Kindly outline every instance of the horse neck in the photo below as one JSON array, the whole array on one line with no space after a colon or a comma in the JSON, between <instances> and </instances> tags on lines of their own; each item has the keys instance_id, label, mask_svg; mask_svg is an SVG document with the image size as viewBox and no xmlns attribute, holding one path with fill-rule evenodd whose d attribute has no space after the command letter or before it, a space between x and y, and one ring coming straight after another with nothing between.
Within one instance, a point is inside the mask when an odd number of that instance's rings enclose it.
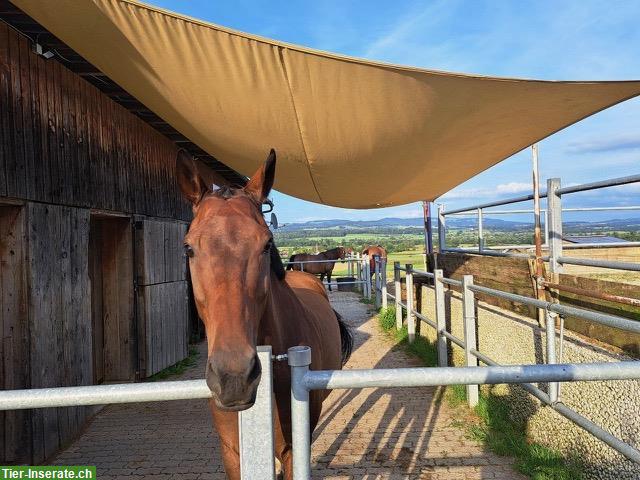
<instances>
[{"instance_id":1,"label":"horse neck","mask_svg":"<svg viewBox=\"0 0 640 480\"><path fill-rule=\"evenodd\" d=\"M340 257L340 253L339 249L332 249L325 252L324 253L325 258L334 260L339 258Z\"/></svg>"},{"instance_id":2,"label":"horse neck","mask_svg":"<svg viewBox=\"0 0 640 480\"><path fill-rule=\"evenodd\" d=\"M267 306L262 318L258 335L259 344L265 344L272 345L274 354L286 353L287 349L292 346L309 343L309 331L305 329L306 323L306 314L302 304L291 288L284 280L279 280L272 272L271 277L271 286Z\"/></svg>"}]
</instances>

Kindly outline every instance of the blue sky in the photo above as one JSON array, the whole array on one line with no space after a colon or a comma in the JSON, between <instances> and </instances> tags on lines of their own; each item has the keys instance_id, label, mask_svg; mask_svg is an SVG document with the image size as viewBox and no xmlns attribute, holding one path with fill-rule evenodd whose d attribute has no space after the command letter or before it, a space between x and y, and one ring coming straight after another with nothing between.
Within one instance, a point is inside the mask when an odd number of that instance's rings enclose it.
<instances>
[{"instance_id":1,"label":"blue sky","mask_svg":"<svg viewBox=\"0 0 640 480\"><path fill-rule=\"evenodd\" d=\"M619 80L640 79L640 2L635 0L491 1L470 0L414 1L269 1L151 0L153 4L235 29L314 48L354 56L433 69L497 76L559 80ZM566 185L640 173L640 99L634 99L600 113L540 142L540 178L561 177ZM461 185L438 200L449 208L458 207L531 192L531 154L528 150L519 153ZM416 204L377 210L348 210L308 203L276 192L273 196L280 222L289 222L328 218L372 219L390 216L408 217L421 215L421 207ZM569 206L640 205L640 184L571 196L564 203ZM640 212L589 215L594 218L640 217Z\"/></svg>"}]
</instances>

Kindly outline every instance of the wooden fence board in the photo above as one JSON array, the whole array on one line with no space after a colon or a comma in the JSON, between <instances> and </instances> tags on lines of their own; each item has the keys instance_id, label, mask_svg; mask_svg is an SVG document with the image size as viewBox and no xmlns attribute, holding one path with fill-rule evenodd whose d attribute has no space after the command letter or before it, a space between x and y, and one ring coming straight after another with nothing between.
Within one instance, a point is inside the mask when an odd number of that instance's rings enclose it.
<instances>
[{"instance_id":1,"label":"wooden fence board","mask_svg":"<svg viewBox=\"0 0 640 480\"><path fill-rule=\"evenodd\" d=\"M461 280L462 275L474 275L474 282L479 285L510 292L535 298L535 293L532 286L528 263L526 259L516 258L499 258L484 256L478 256L456 253L437 254L437 264L444 272L445 277ZM476 294L479 299L487 303L512 310L535 319L537 309L494 297L480 294Z\"/></svg>"}]
</instances>

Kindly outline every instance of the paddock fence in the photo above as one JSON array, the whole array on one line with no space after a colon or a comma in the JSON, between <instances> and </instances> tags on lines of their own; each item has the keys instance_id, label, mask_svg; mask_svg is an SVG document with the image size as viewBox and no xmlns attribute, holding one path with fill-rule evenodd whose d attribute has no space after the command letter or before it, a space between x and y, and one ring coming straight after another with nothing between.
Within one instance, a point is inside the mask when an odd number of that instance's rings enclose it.
<instances>
[{"instance_id":1,"label":"paddock fence","mask_svg":"<svg viewBox=\"0 0 640 480\"><path fill-rule=\"evenodd\" d=\"M263 372L255 405L239 415L241 470L243 480L274 478L274 439L271 420L273 416L272 389L272 362L287 360L292 372L291 399L294 479L305 480L311 477L311 439L309 409L309 391L317 389L337 389L379 387L385 388L454 385L466 385L468 405L475 406L479 398L479 384L518 384L533 396L632 461L640 464L640 451L621 440L562 403L560 389L563 382L572 382L640 379L640 361L563 364L562 357L564 339L563 316L570 315L596 324L607 325L630 332L640 333L640 322L618 316L541 300L475 284L473 276L467 274L460 280L445 277L442 270L436 269L432 272L416 269L410 264L404 266L394 263L393 293L388 291L385 259L376 258L372 286L370 281L368 257L340 259L351 264L358 282L362 282L365 295L374 295L376 306L387 307L394 302L397 328L407 327L410 341L416 337L416 320L420 320L435 330L438 358L438 367L320 371L311 370L311 352L308 346L296 346L289 349L287 355L273 356L269 346L257 347ZM476 294L499 297L515 302L532 306L544 312L547 345L544 364L500 365L489 357L489 353L479 351L476 333ZM86 386L6 391L0 391L0 410L61 407L175 400L208 399L212 396L204 380L112 385ZM616 180L560 189L558 179L551 179L548 184L549 254L546 258L554 268L567 264L587 264L597 267L640 271L640 265L632 263L592 261L564 256L562 252L562 223L558 216L560 196L570 193L640 181L640 175ZM445 286L460 288L462 295L463 339L447 330L445 315ZM414 308L413 285L416 278L433 282L434 292L435 319L428 318ZM447 341L464 351L465 367L448 366ZM533 382L547 382L547 391L535 386ZM402 301L402 276L406 285L406 300ZM443 228L440 246L446 251ZM518 255L491 251L491 255ZM449 211L448 216L462 211Z\"/></svg>"},{"instance_id":2,"label":"paddock fence","mask_svg":"<svg viewBox=\"0 0 640 480\"><path fill-rule=\"evenodd\" d=\"M350 285L360 287L365 298L370 299L372 295L371 280L372 275L369 256L365 254L356 253L347 255L344 259L324 260L290 261L284 258L282 263L286 266L293 265L299 266L300 271L309 271L308 266L305 270L305 266L322 263L347 264L347 270L346 275L339 275L331 274L335 280L330 283L327 281L323 281L324 287L333 286L338 287Z\"/></svg>"},{"instance_id":3,"label":"paddock fence","mask_svg":"<svg viewBox=\"0 0 640 480\"><path fill-rule=\"evenodd\" d=\"M417 318L435 329L437 334L438 367L334 371L310 371L311 353L309 347L299 346L290 348L286 357L292 372L291 396L294 479L309 479L311 475L310 453L309 392L315 389L335 389L381 387L388 388L465 384L470 407L478 403L480 384L519 384L528 392L632 461L640 463L640 452L561 403L559 392L560 382L640 379L640 361L572 364L557 363L556 348L563 343L562 328L556 341L556 319L558 314L576 315L593 322L610 325L640 333L640 323L625 318L547 302L475 285L472 276L465 276L461 281L444 277L439 269L433 273L415 269L410 265L394 265L394 293L386 291L386 275L385 260L377 258L374 279L375 297L380 306L395 305L397 327L407 324L410 339L415 337ZM475 293L502 296L516 302L528 303L545 310L548 336L546 364L502 366L477 349L475 305ZM0 410L88 405L211 398L211 394L204 380L38 389L0 392ZM274 478L274 449L272 425L273 407L271 396L272 382L272 361L283 361L285 356L273 357L269 345L258 348L263 373L255 405L239 415L242 480ZM462 289L463 305L464 338L458 338L446 330L444 306L444 285L456 286ZM436 320L429 319L413 308L412 283L417 276L433 280ZM448 367L446 340L464 350L466 363L464 367ZM408 298L402 303L401 281L403 273ZM547 382L549 386L546 393L531 382Z\"/></svg>"}]
</instances>

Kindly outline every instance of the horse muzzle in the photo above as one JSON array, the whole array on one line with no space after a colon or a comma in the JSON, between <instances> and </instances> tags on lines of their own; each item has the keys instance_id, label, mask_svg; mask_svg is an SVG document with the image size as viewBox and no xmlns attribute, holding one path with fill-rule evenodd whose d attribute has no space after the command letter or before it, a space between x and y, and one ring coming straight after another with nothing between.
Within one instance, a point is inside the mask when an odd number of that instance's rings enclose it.
<instances>
[{"instance_id":1,"label":"horse muzzle","mask_svg":"<svg viewBox=\"0 0 640 480\"><path fill-rule=\"evenodd\" d=\"M257 353L243 361L236 358L230 358L231 354L214 354L208 360L205 378L208 386L212 393L216 405L219 409L227 411L240 411L248 409L254 404L261 375L261 368Z\"/></svg>"}]
</instances>

